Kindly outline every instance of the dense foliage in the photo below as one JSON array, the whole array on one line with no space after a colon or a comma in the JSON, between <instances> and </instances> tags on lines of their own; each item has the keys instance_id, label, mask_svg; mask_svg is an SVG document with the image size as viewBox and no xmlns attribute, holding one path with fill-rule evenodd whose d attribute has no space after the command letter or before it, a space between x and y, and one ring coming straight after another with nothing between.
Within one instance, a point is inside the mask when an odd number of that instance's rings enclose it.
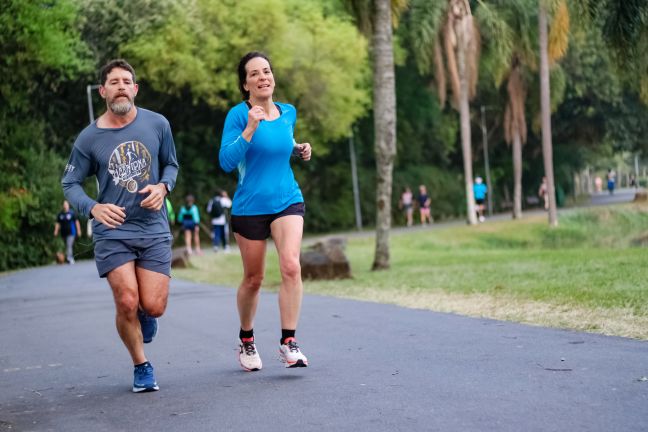
<instances>
[{"instance_id":1,"label":"dense foliage","mask_svg":"<svg viewBox=\"0 0 648 432\"><path fill-rule=\"evenodd\" d=\"M62 246L52 235L54 219L63 198L59 179L75 138L89 120L85 86L97 83L96 70L109 59L124 56L136 67L140 88L137 104L164 114L172 123L181 169L172 202L179 207L185 193L193 193L202 208L218 187L234 193L236 176L220 171L217 158L221 129L228 107L241 100L237 90L236 64L241 55L250 50L261 50L271 55L277 81L277 99L294 104L299 113L297 139L313 143L314 157L310 163L294 163L295 173L307 199L307 232L349 229L355 225L349 147L352 129L357 159L363 224L371 225L375 218L375 172L368 41L362 36L341 0L250 0L242 3L234 0L72 0L32 1L2 0L0 11L0 70L4 78L0 84L0 238L0 270L47 263ZM618 56L603 31L611 20L600 8L587 30L573 30L565 59L553 72L554 137L557 183L563 192L571 191L573 173L588 165L601 166L617 152L646 152L646 108L639 96L640 86L619 69ZM413 8L403 13L396 35L397 134L398 148L394 174L394 211L403 186L428 185L435 219L461 216L465 211L458 117L451 107L441 108L431 76L419 69L413 47L415 12ZM481 73L473 109L473 143L475 174L484 176L478 106L487 106L490 154L496 208L505 210L512 186L511 150L504 144L502 121L507 98L495 57L508 48L496 45L497 37L484 23ZM524 195L535 195L542 172L536 78L530 73L526 109L530 132L524 151ZM640 49L625 49L633 65L642 64ZM93 110L96 117L106 108L94 91ZM489 1L471 2L477 18L483 17L478 8ZM632 29L633 41L646 35L642 27ZM78 253L89 249L89 239L78 245ZM94 193L94 183L89 179L88 193ZM395 214L395 223L402 223L402 216Z\"/></svg>"},{"instance_id":2,"label":"dense foliage","mask_svg":"<svg viewBox=\"0 0 648 432\"><path fill-rule=\"evenodd\" d=\"M3 1L0 16L0 49L3 53L0 59L0 72L4 78L0 86L0 173L0 270L44 263L53 256L55 245L53 238L53 219L61 202L60 177L64 163L64 156L56 150L61 148L61 142L69 138L58 133L66 130L69 123L73 122L59 104L67 82L76 80L80 74L92 67L85 44L81 40L76 18L77 12L73 2L54 2L46 7L38 2Z\"/></svg>"}]
</instances>

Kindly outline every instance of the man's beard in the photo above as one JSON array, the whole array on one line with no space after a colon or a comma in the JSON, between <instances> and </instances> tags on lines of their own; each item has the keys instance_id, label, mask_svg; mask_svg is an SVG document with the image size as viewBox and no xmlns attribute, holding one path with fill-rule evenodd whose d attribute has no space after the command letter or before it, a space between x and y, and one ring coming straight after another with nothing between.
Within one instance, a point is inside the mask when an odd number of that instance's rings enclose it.
<instances>
[{"instance_id":1,"label":"man's beard","mask_svg":"<svg viewBox=\"0 0 648 432\"><path fill-rule=\"evenodd\" d=\"M118 102L114 101L109 104L109 107L112 112L116 115L121 116L126 115L131 110L133 105L132 104L130 100L126 101L121 102L123 101Z\"/></svg>"}]
</instances>

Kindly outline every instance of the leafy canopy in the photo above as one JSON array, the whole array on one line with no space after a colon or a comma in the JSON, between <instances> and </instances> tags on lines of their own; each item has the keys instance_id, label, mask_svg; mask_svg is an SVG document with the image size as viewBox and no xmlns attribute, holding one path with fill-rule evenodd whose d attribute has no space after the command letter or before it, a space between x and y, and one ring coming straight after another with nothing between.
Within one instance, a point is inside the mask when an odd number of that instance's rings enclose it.
<instances>
[{"instance_id":1,"label":"leafy canopy","mask_svg":"<svg viewBox=\"0 0 648 432\"><path fill-rule=\"evenodd\" d=\"M176 3L177 13L172 13L164 25L126 44L121 52L136 65L140 74L157 91L179 96L188 90L195 104L203 102L216 109L225 110L242 99L238 91L236 68L239 60L246 52L254 50L266 52L272 60L277 87L276 99L294 103L299 111L298 135L326 142L348 135L351 125L365 113L369 101L368 84L367 43L350 22L335 16L325 16L320 5L312 1L252 0L241 2L229 0L184 0Z\"/></svg>"}]
</instances>

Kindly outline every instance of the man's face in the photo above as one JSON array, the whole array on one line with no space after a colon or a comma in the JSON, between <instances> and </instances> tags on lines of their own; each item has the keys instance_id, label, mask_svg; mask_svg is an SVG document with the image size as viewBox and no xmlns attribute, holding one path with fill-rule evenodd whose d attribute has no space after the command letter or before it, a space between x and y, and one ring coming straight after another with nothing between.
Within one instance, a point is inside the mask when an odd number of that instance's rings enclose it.
<instances>
[{"instance_id":1,"label":"man's face","mask_svg":"<svg viewBox=\"0 0 648 432\"><path fill-rule=\"evenodd\" d=\"M132 74L127 70L119 68L113 68L107 76L106 82L101 85L99 90L102 97L106 100L108 108L116 115L122 116L128 114L134 105L134 99L138 91L138 85L133 82Z\"/></svg>"}]
</instances>

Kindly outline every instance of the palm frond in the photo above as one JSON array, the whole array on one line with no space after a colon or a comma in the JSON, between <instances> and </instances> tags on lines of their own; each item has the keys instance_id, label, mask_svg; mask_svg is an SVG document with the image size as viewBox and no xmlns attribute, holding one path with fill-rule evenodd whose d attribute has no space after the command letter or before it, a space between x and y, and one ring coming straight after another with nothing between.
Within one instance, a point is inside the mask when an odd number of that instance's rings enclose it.
<instances>
[{"instance_id":1,"label":"palm frond","mask_svg":"<svg viewBox=\"0 0 648 432\"><path fill-rule=\"evenodd\" d=\"M460 81L455 50L457 45L457 42L455 32L453 28L453 24L449 18L443 29L444 43L445 52L447 59L447 66L452 94L452 100L453 106L458 107L460 103L458 103L460 91Z\"/></svg>"},{"instance_id":2,"label":"palm frond","mask_svg":"<svg viewBox=\"0 0 648 432\"><path fill-rule=\"evenodd\" d=\"M447 86L443 53L443 50L440 43L438 35L434 42L434 55L435 77L438 95L441 107L444 107L445 105L447 94Z\"/></svg>"},{"instance_id":3,"label":"palm frond","mask_svg":"<svg viewBox=\"0 0 648 432\"><path fill-rule=\"evenodd\" d=\"M615 48L622 63L632 59L635 55L640 42L642 38L648 31L648 3L644 0L624 0L615 2L607 1L607 11L599 11L604 15L605 19L603 27L603 34L609 45Z\"/></svg>"},{"instance_id":4,"label":"palm frond","mask_svg":"<svg viewBox=\"0 0 648 432\"><path fill-rule=\"evenodd\" d=\"M391 7L392 25L395 30L399 26L400 17L404 11L408 8L409 4L409 0L391 0Z\"/></svg>"},{"instance_id":5,"label":"palm frond","mask_svg":"<svg viewBox=\"0 0 648 432\"><path fill-rule=\"evenodd\" d=\"M466 55L466 60L469 88L469 99L471 100L476 96L477 88L479 69L479 60L481 52L481 35L476 20L474 20L472 15L466 16L466 30L469 35L468 48Z\"/></svg>"},{"instance_id":6,"label":"palm frond","mask_svg":"<svg viewBox=\"0 0 648 432\"><path fill-rule=\"evenodd\" d=\"M372 23L373 19L373 0L345 0L345 6L355 21L356 27L366 36L370 36L373 31L373 27Z\"/></svg>"},{"instance_id":7,"label":"palm frond","mask_svg":"<svg viewBox=\"0 0 648 432\"><path fill-rule=\"evenodd\" d=\"M548 53L550 62L553 63L563 57L567 51L569 40L569 31L570 23L569 10L565 1L563 0L556 7L552 21L548 38Z\"/></svg>"},{"instance_id":8,"label":"palm frond","mask_svg":"<svg viewBox=\"0 0 648 432\"><path fill-rule=\"evenodd\" d=\"M493 77L496 85L499 86L502 82L509 68L513 50L514 38L514 34L510 26L497 8L480 0L478 0L478 7L475 12L475 17L479 24L480 31L485 43L490 57L489 60L492 66Z\"/></svg>"},{"instance_id":9,"label":"palm frond","mask_svg":"<svg viewBox=\"0 0 648 432\"><path fill-rule=\"evenodd\" d=\"M414 55L419 72L423 74L429 73L435 61L434 52L432 48L442 29L447 5L445 1L416 0L412 0L410 6L411 15L410 28L410 39L412 43Z\"/></svg>"},{"instance_id":10,"label":"palm frond","mask_svg":"<svg viewBox=\"0 0 648 432\"><path fill-rule=\"evenodd\" d=\"M512 124L513 126L512 112L510 103L507 103L505 110L504 117L504 136L506 144L510 145L513 139L513 129Z\"/></svg>"},{"instance_id":11,"label":"palm frond","mask_svg":"<svg viewBox=\"0 0 648 432\"><path fill-rule=\"evenodd\" d=\"M511 130L508 137L512 137L515 134L519 135L523 145L526 141L527 135L527 128L525 116L525 109L526 89L521 72L521 67L517 61L514 61L508 80L507 88L509 99L507 109L510 107L510 117L509 126Z\"/></svg>"}]
</instances>

